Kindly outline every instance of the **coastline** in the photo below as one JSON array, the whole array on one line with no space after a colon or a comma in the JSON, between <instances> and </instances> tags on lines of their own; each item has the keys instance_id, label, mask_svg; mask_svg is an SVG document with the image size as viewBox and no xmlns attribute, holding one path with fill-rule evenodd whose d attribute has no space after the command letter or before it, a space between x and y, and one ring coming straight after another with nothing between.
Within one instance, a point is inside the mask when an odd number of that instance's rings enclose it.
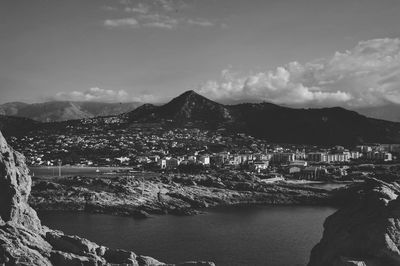
<instances>
[{"instance_id":1,"label":"coastline","mask_svg":"<svg viewBox=\"0 0 400 266\"><path fill-rule=\"evenodd\" d=\"M172 214L177 215L195 215L210 208L219 207L229 207L255 205L281 206L285 205L292 206L306 205L313 206L317 205L337 207L344 203L343 195L347 190L345 183L342 188L320 188L309 183L303 184L281 183L265 183L261 180L252 178L237 174L222 178L212 175L188 175L182 174L151 176L146 180L139 178L117 175L108 177L78 176L67 176L53 179L43 178L35 178L29 203L38 211L73 211L95 213L100 213L139 218L145 218L154 215ZM320 183L324 185L328 183Z\"/></svg>"}]
</instances>

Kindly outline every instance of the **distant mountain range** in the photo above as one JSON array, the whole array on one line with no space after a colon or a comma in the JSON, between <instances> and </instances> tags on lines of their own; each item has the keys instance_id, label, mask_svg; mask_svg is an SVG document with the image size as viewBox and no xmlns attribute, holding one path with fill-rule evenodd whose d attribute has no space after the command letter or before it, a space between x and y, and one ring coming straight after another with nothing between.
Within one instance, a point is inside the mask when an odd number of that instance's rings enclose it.
<instances>
[{"instance_id":1,"label":"distant mountain range","mask_svg":"<svg viewBox=\"0 0 400 266\"><path fill-rule=\"evenodd\" d=\"M366 107L355 109L354 110L366 116L374 118L387 120L389 121L400 122L400 105L393 104L389 104L389 105L373 107Z\"/></svg>"},{"instance_id":2,"label":"distant mountain range","mask_svg":"<svg viewBox=\"0 0 400 266\"><path fill-rule=\"evenodd\" d=\"M391 143L400 143L400 123L396 123L367 117L340 107L328 108L299 109L284 107L269 103L225 105L212 101L192 91L187 91L164 105L158 106L147 104L123 115L129 122L159 122L167 119L179 125L187 123L211 127L224 127L233 131L242 132L274 142L288 143L349 144L370 142Z\"/></svg>"},{"instance_id":3,"label":"distant mountain range","mask_svg":"<svg viewBox=\"0 0 400 266\"><path fill-rule=\"evenodd\" d=\"M8 103L0 105L0 115L13 116L28 118L42 122L52 122L88 118L100 116L105 116L116 115L133 110L142 104L137 102L121 103L84 102L62 101L53 101L49 102L30 104L19 102Z\"/></svg>"},{"instance_id":4,"label":"distant mountain range","mask_svg":"<svg viewBox=\"0 0 400 266\"><path fill-rule=\"evenodd\" d=\"M371 118L339 107L329 108L319 108L301 109L284 107L269 103L250 103L231 105L224 105L208 99L192 91L187 91L163 105L158 106L150 104L145 104L131 111L115 116L120 125L129 125L133 123L165 123L171 126L192 126L210 129L218 129L223 128L232 132L241 132L276 143L294 143L331 145L336 144L381 143L400 143L400 123L393 122ZM4 115L0 120L0 130L7 130L11 124L12 131L8 130L12 134L18 134L18 118L10 118ZM40 127L36 122L27 123L21 119L21 123L25 125L20 131L29 130L26 125L31 124L33 128ZM70 122L64 122L66 125Z\"/></svg>"}]
</instances>

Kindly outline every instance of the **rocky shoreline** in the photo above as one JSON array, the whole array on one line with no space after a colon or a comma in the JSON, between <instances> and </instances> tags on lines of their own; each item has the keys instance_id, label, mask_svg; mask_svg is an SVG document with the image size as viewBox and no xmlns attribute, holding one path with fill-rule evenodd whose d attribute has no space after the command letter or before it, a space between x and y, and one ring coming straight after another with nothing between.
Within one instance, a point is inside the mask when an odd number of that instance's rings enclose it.
<instances>
[{"instance_id":1,"label":"rocky shoreline","mask_svg":"<svg viewBox=\"0 0 400 266\"><path fill-rule=\"evenodd\" d=\"M20 153L16 152L8 146L0 131L0 265L35 265L42 266L59 265L63 266L72 265L124 265L145 266L168 265L148 256L137 255L133 252L119 249L113 249L102 246L83 238L66 235L59 231L53 230L41 225L41 222L36 213L28 204L28 200L31 190L32 181L25 163L25 158ZM176 265L215 265L211 262L193 262L180 263Z\"/></svg>"},{"instance_id":2,"label":"rocky shoreline","mask_svg":"<svg viewBox=\"0 0 400 266\"><path fill-rule=\"evenodd\" d=\"M35 179L29 204L39 211L84 211L94 213L102 213L143 218L152 215L168 214L181 215L193 215L209 207L257 204L270 205L337 205L341 203L337 197L343 190L318 188L307 185L271 184L253 176L241 174L226 174L222 176L209 175L201 175L169 174L143 180L132 177L104 177L74 176L51 179Z\"/></svg>"},{"instance_id":3,"label":"rocky shoreline","mask_svg":"<svg viewBox=\"0 0 400 266\"><path fill-rule=\"evenodd\" d=\"M308 266L345 266L349 265L368 266L393 266L400 265L400 196L400 184L399 180L392 180L387 182L373 178L368 180L360 190L356 191L354 199L326 219L324 223L324 232L321 241L313 248Z\"/></svg>"}]
</instances>

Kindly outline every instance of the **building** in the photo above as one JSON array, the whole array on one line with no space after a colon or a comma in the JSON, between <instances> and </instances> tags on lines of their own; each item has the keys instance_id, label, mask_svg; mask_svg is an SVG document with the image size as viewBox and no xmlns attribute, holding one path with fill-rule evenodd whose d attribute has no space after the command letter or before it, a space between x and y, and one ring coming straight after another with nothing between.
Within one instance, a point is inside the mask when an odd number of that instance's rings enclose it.
<instances>
[{"instance_id":1,"label":"building","mask_svg":"<svg viewBox=\"0 0 400 266\"><path fill-rule=\"evenodd\" d=\"M254 171L259 173L267 170L269 165L269 161L263 160L265 161L255 161L250 165L250 169Z\"/></svg>"},{"instance_id":2,"label":"building","mask_svg":"<svg viewBox=\"0 0 400 266\"><path fill-rule=\"evenodd\" d=\"M372 150L372 148L373 147L364 145L360 145L356 147L359 152L364 153L371 152Z\"/></svg>"},{"instance_id":3,"label":"building","mask_svg":"<svg viewBox=\"0 0 400 266\"><path fill-rule=\"evenodd\" d=\"M384 161L392 161L392 154L387 152L377 151L371 151L366 154L366 158L369 160Z\"/></svg>"},{"instance_id":4,"label":"building","mask_svg":"<svg viewBox=\"0 0 400 266\"><path fill-rule=\"evenodd\" d=\"M210 156L206 155L203 155L198 157L198 162L203 165L210 165Z\"/></svg>"},{"instance_id":5,"label":"building","mask_svg":"<svg viewBox=\"0 0 400 266\"><path fill-rule=\"evenodd\" d=\"M173 169L178 167L180 162L176 159L174 158L165 158L160 160L159 159L160 168L163 169Z\"/></svg>"},{"instance_id":6,"label":"building","mask_svg":"<svg viewBox=\"0 0 400 266\"><path fill-rule=\"evenodd\" d=\"M326 162L327 158L326 157L326 153L320 152L315 152L311 153L308 153L307 156L307 160L313 162Z\"/></svg>"},{"instance_id":7,"label":"building","mask_svg":"<svg viewBox=\"0 0 400 266\"><path fill-rule=\"evenodd\" d=\"M326 158L325 162L329 163L334 162L348 162L350 159L350 153L346 152L342 152L344 153L334 153L326 154Z\"/></svg>"},{"instance_id":8,"label":"building","mask_svg":"<svg viewBox=\"0 0 400 266\"><path fill-rule=\"evenodd\" d=\"M324 177L328 172L326 168L318 166L311 166L304 168L301 172L296 175L299 179L318 180Z\"/></svg>"},{"instance_id":9,"label":"building","mask_svg":"<svg viewBox=\"0 0 400 266\"><path fill-rule=\"evenodd\" d=\"M300 173L302 169L302 167L298 166L293 166L291 165L286 168L286 172L289 174L293 174Z\"/></svg>"},{"instance_id":10,"label":"building","mask_svg":"<svg viewBox=\"0 0 400 266\"><path fill-rule=\"evenodd\" d=\"M272 157L271 158L271 162L278 163L287 163L291 162L295 160L295 154L293 153L273 153Z\"/></svg>"}]
</instances>

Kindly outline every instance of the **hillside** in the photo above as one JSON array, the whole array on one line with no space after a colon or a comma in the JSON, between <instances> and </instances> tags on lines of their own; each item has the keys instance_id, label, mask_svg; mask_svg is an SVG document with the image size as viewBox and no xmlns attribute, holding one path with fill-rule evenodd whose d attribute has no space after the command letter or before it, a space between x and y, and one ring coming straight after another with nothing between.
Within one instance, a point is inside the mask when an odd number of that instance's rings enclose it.
<instances>
[{"instance_id":1,"label":"hillside","mask_svg":"<svg viewBox=\"0 0 400 266\"><path fill-rule=\"evenodd\" d=\"M88 118L100 116L105 116L116 115L133 110L141 104L136 102L124 103L112 103L90 102L55 101L51 102L29 104L16 102L0 105L0 115L14 116L28 118L42 122L52 122Z\"/></svg>"},{"instance_id":2,"label":"hillside","mask_svg":"<svg viewBox=\"0 0 400 266\"><path fill-rule=\"evenodd\" d=\"M41 124L41 123L28 118L17 117L0 115L0 131L2 131L3 132L5 136L20 136L24 135L30 131L37 129Z\"/></svg>"},{"instance_id":3,"label":"hillside","mask_svg":"<svg viewBox=\"0 0 400 266\"><path fill-rule=\"evenodd\" d=\"M187 91L163 105L159 106L148 104L142 106L131 112L124 115L130 121L146 121L146 122L162 120L172 120L179 124L183 124L189 122L203 121L207 124L227 122L232 120L230 110L223 105L210 100L200 95L193 91Z\"/></svg>"},{"instance_id":4,"label":"hillside","mask_svg":"<svg viewBox=\"0 0 400 266\"><path fill-rule=\"evenodd\" d=\"M142 106L133 111L123 115L131 122L151 122L170 120L180 125L197 122L204 126L210 126L225 127L233 131L242 132L273 142L322 144L347 144L377 142L384 143L400 143L400 123L391 122L367 117L340 107L312 109L300 109L284 107L268 103L225 105L214 102L192 91L188 91L161 106L147 105Z\"/></svg>"},{"instance_id":5,"label":"hillside","mask_svg":"<svg viewBox=\"0 0 400 266\"><path fill-rule=\"evenodd\" d=\"M251 103L232 105L223 105L208 99L192 91L187 91L163 105L158 106L150 104L145 104L132 111L110 117L115 122L111 124L100 118L91 121L104 130L110 130L128 126L133 123L165 123L173 127L191 126L214 130L220 128L224 128L232 132L242 132L273 143L313 144L326 145L338 144L349 145L365 143L400 143L400 123L370 118L353 111L338 107L327 108L300 109L284 107L269 103ZM56 128L62 131L70 125L74 127L79 124L85 124L84 129L89 126L83 121L66 121L62 123L40 123L30 119L16 117L0 116L0 127L4 132L6 136L22 135L31 130L40 128L50 132ZM87 113L104 115L105 107L99 108L99 103L86 103L84 108L68 102L59 102L60 106L64 105L69 107L60 108L54 108L53 116L48 112L46 116L48 120L65 119L72 116L88 117ZM42 121L45 116L40 112L35 114L33 110L30 115ZM110 105L109 110L123 110Z\"/></svg>"},{"instance_id":6,"label":"hillside","mask_svg":"<svg viewBox=\"0 0 400 266\"><path fill-rule=\"evenodd\" d=\"M389 105L373 107L366 107L355 109L354 110L366 116L378 119L382 119L391 121L396 122L400 122L400 105L394 104L389 104Z\"/></svg>"}]
</instances>

